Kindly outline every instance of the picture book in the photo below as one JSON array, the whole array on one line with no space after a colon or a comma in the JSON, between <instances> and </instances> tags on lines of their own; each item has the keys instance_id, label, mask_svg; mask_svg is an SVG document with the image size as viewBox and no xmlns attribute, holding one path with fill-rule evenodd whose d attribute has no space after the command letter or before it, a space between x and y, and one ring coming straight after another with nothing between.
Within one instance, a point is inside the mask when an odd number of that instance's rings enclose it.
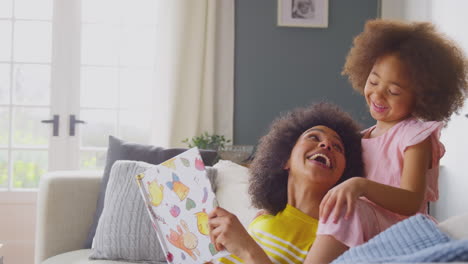
<instances>
[{"instance_id":1,"label":"picture book","mask_svg":"<svg viewBox=\"0 0 468 264\"><path fill-rule=\"evenodd\" d=\"M218 205L209 180L206 175L204 163L197 148L192 148L158 165L154 166L140 174L136 175L136 179L143 198L147 206L148 212L162 248L165 252L167 261L174 264L191 263L205 263L230 254L226 251L217 251L211 241L209 236L208 213Z\"/></svg>"}]
</instances>

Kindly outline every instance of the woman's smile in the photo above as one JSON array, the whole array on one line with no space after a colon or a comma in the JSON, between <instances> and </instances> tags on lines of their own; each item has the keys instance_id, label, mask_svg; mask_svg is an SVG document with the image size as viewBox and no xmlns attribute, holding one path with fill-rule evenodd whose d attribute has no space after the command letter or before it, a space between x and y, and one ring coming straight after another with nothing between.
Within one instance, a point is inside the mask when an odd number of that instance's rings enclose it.
<instances>
[{"instance_id":1,"label":"woman's smile","mask_svg":"<svg viewBox=\"0 0 468 264\"><path fill-rule=\"evenodd\" d=\"M330 169L332 168L332 161L326 153L322 152L317 152L315 153L307 156L307 158L310 162L318 165L325 168Z\"/></svg>"}]
</instances>

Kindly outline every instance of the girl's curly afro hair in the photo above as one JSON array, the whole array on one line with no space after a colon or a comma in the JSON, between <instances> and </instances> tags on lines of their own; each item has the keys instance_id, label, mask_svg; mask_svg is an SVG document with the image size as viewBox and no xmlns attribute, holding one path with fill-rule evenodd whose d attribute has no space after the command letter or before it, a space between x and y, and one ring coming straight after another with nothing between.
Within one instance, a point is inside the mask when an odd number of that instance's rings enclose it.
<instances>
[{"instance_id":1,"label":"girl's curly afro hair","mask_svg":"<svg viewBox=\"0 0 468 264\"><path fill-rule=\"evenodd\" d=\"M360 126L352 119L350 115L344 112L334 105L329 103L319 103L303 108L298 108L280 117L273 122L269 132L261 138L256 152L250 167L249 191L253 205L258 208L264 209L275 215L286 207L287 199L287 191L288 173L284 167L289 158L293 148L296 142L303 132L314 126L322 125L334 130L341 138L343 142L345 150L346 165L345 170L338 183L354 176L363 176L363 167L361 143Z\"/></svg>"},{"instance_id":2,"label":"girl's curly afro hair","mask_svg":"<svg viewBox=\"0 0 468 264\"><path fill-rule=\"evenodd\" d=\"M413 113L415 117L428 121L448 121L451 115L463 106L468 87L467 83L468 61L460 48L452 41L437 31L431 23L423 22L407 23L388 20L371 20L366 23L364 31L354 39L353 46L348 54L342 74L347 75L354 89L362 94L368 77L374 64L379 57L389 54L396 54L407 66L409 77L412 82L412 88L416 96L416 102Z\"/></svg>"}]
</instances>

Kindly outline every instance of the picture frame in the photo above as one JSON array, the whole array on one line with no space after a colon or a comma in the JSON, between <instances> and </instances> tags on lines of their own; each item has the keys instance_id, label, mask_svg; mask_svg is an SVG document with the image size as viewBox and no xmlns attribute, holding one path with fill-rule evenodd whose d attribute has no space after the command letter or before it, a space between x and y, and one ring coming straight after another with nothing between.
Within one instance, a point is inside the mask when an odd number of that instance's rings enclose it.
<instances>
[{"instance_id":1,"label":"picture frame","mask_svg":"<svg viewBox=\"0 0 468 264\"><path fill-rule=\"evenodd\" d=\"M278 26L289 27L296 27L319 28L328 28L328 4L329 0L278 0L278 15L277 22Z\"/></svg>"}]
</instances>

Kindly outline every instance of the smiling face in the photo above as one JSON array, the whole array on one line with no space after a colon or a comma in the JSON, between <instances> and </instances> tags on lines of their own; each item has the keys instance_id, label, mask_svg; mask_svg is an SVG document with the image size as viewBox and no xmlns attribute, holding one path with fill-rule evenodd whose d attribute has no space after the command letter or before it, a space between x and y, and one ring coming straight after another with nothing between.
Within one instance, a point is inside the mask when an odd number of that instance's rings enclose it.
<instances>
[{"instance_id":1,"label":"smiling face","mask_svg":"<svg viewBox=\"0 0 468 264\"><path fill-rule=\"evenodd\" d=\"M306 131L300 136L292 150L291 155L286 164L285 169L289 169L289 175L293 177L304 177L304 179L309 180L323 184L323 187L328 189L335 185L342 175L346 165L344 144L338 134L333 130L324 126L314 126Z\"/></svg>"},{"instance_id":2,"label":"smiling face","mask_svg":"<svg viewBox=\"0 0 468 264\"><path fill-rule=\"evenodd\" d=\"M411 88L411 83L407 73L406 67L396 54L389 54L381 57L376 61L369 75L365 85L364 94L372 116L376 120L378 125L392 126L397 123L407 118L412 114L415 101L415 96Z\"/></svg>"},{"instance_id":3,"label":"smiling face","mask_svg":"<svg viewBox=\"0 0 468 264\"><path fill-rule=\"evenodd\" d=\"M298 11L302 14L304 15L307 14L312 7L312 1L310 0L298 0L297 7Z\"/></svg>"}]
</instances>

